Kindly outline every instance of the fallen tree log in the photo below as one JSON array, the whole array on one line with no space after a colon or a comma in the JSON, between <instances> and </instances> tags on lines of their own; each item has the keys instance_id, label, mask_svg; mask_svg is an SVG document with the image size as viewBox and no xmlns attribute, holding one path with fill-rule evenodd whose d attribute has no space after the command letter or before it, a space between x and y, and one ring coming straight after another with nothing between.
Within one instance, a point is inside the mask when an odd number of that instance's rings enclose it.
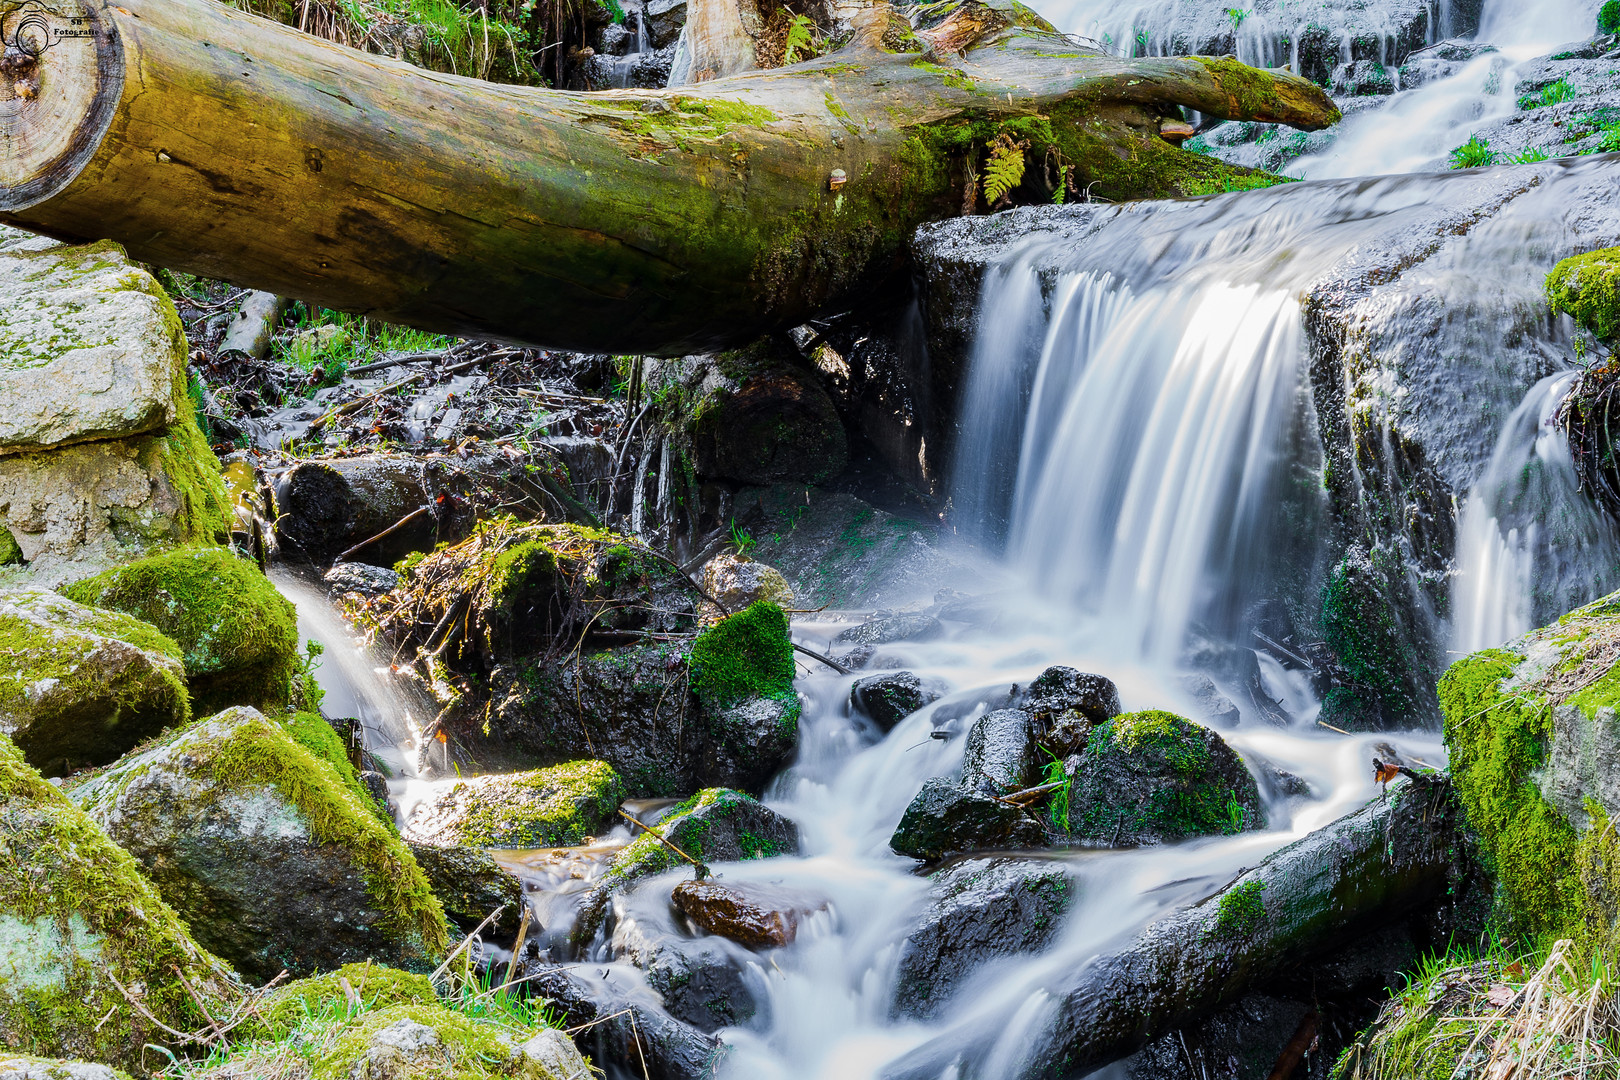
<instances>
[{"instance_id":1,"label":"fallen tree log","mask_svg":"<svg viewBox=\"0 0 1620 1080\"><path fill-rule=\"evenodd\" d=\"M1159 137L1161 123L1181 109L1320 129L1339 115L1320 88L1286 71L1261 72L1226 58L1111 58L1070 42L1012 0L961 0L944 22L917 32L882 2L858 12L850 45L816 60L665 91L562 92L482 83L343 48L210 0L29 0L4 15L5 60L0 67L0 220L66 239L115 238L138 259L427 330L586 350L678 354L725 346L792 325L891 276L914 225L986 205L977 174L982 154L998 140L1022 153L1022 199L1082 191L1112 199L1213 192L1256 183L1251 172L1177 149Z\"/></svg>"},{"instance_id":2,"label":"fallen tree log","mask_svg":"<svg viewBox=\"0 0 1620 1080\"><path fill-rule=\"evenodd\" d=\"M1274 974L1356 940L1356 936L1440 898L1446 891L1454 846L1453 801L1447 779L1425 779L1391 786L1386 796L1283 849L1198 904L1151 923L1119 947L1084 964L1049 991L1055 1003L1043 1028L1030 1032L1032 1043L1018 1076L1048 1080L1081 1076L1137 1050L1153 1038L1196 1023ZM977 1024L960 1024L883 1072L885 1080L937 1080L954 1061L963 1080L977 1077L976 1064L993 1046L1008 1017L996 1017Z\"/></svg>"}]
</instances>

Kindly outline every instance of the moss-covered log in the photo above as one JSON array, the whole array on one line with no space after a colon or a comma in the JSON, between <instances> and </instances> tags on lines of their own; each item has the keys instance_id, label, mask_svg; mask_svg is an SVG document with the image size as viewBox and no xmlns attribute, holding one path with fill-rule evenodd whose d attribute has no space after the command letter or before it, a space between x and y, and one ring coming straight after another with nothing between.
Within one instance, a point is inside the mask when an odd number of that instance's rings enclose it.
<instances>
[{"instance_id":1,"label":"moss-covered log","mask_svg":"<svg viewBox=\"0 0 1620 1080\"><path fill-rule=\"evenodd\" d=\"M976 172L995 142L1024 157L1017 197L1055 199L1062 190L1119 199L1228 190L1275 180L1179 150L1159 137L1161 121L1181 110L1320 128L1339 116L1320 89L1299 77L1210 58L1116 59L1076 45L1009 0L994 9L966 0L950 19L915 31L883 3L862 11L851 45L811 61L673 90L582 94L479 83L343 48L208 0L63 0L25 27L15 12L3 28L13 47L0 69L0 219L68 239L114 237L144 260L418 327L571 348L680 354L745 341L864 291L894 272L905 239L917 223L987 206Z\"/></svg>"},{"instance_id":2,"label":"moss-covered log","mask_svg":"<svg viewBox=\"0 0 1620 1080\"><path fill-rule=\"evenodd\" d=\"M1031 1033L1031 1044L1019 1076L1049 1078L1078 1077L1129 1053L1156 1037L1193 1023L1237 998L1269 976L1353 940L1356 934L1440 897L1447 887L1453 840L1452 798L1447 781L1426 779L1393 783L1386 796L1283 849L1198 904L1151 923L1132 938L1066 974L1048 989L1055 1002L1044 1030ZM892 1080L934 1078L955 1060L963 1077L979 1075L974 1063L997 1043L995 1030L963 1024L911 1054L884 1074Z\"/></svg>"}]
</instances>

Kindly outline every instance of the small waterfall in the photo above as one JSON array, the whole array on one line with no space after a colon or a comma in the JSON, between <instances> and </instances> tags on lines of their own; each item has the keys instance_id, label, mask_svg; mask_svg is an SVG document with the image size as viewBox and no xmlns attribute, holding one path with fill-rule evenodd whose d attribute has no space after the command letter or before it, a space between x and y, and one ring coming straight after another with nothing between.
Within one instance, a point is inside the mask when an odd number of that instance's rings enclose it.
<instances>
[{"instance_id":1,"label":"small waterfall","mask_svg":"<svg viewBox=\"0 0 1620 1080\"><path fill-rule=\"evenodd\" d=\"M1504 425L1487 468L1469 495L1462 514L1453 591L1452 651L1459 656L1505 643L1583 603L1614 590L1620 582L1620 538L1607 518L1581 492L1565 438L1553 418L1578 373L1564 372L1546 378L1532 388Z\"/></svg>"}]
</instances>

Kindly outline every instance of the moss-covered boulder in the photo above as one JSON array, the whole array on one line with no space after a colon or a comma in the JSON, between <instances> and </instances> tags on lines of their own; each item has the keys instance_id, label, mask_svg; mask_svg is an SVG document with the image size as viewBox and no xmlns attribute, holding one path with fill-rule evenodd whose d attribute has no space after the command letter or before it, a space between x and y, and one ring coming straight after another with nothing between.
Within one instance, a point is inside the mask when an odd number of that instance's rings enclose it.
<instances>
[{"instance_id":1,"label":"moss-covered boulder","mask_svg":"<svg viewBox=\"0 0 1620 1080\"><path fill-rule=\"evenodd\" d=\"M248 977L265 982L284 969L298 976L368 959L407 968L432 967L447 948L444 912L413 857L352 786L255 709L238 707L201 721L133 756L72 792L73 798L139 861L166 900L186 919L197 940L234 963Z\"/></svg>"},{"instance_id":2,"label":"moss-covered boulder","mask_svg":"<svg viewBox=\"0 0 1620 1080\"><path fill-rule=\"evenodd\" d=\"M233 976L222 962L198 946L128 853L113 843L97 824L30 766L10 741L0 736L0 1040L11 1053L82 1058L139 1070L145 1044L169 1044L170 1037L133 1007L118 985L138 989L142 1007L162 1023L181 1031L201 1030L205 1021L176 973L182 974L205 1002L228 1003L238 995Z\"/></svg>"},{"instance_id":3,"label":"moss-covered boulder","mask_svg":"<svg viewBox=\"0 0 1620 1080\"><path fill-rule=\"evenodd\" d=\"M591 1070L565 1034L546 1026L537 1012L530 1023L520 1002L510 1010L482 1009L463 1012L442 1005L427 977L372 964L352 964L330 974L299 980L275 990L257 1009L258 1016L228 1050L214 1053L207 1064L188 1068L186 1075L197 1080L236 1080L251 1076L295 1077L322 1080L479 1080L496 1077L535 1080L585 1080Z\"/></svg>"},{"instance_id":4,"label":"moss-covered boulder","mask_svg":"<svg viewBox=\"0 0 1620 1080\"><path fill-rule=\"evenodd\" d=\"M622 781L611 767L602 761L584 760L515 774L481 776L457 781L417 807L406 826L406 833L414 840L444 845L516 849L579 845L604 831L616 818L616 812L625 795Z\"/></svg>"},{"instance_id":5,"label":"moss-covered boulder","mask_svg":"<svg viewBox=\"0 0 1620 1080\"><path fill-rule=\"evenodd\" d=\"M1620 342L1620 246L1568 258L1559 263L1548 276L1546 285L1548 296L1554 308L1567 313L1601 340L1608 342Z\"/></svg>"},{"instance_id":6,"label":"moss-covered boulder","mask_svg":"<svg viewBox=\"0 0 1620 1080\"><path fill-rule=\"evenodd\" d=\"M123 614L85 607L46 590L21 588L0 591L0 733L13 739L30 763L51 775L112 761L136 743L168 727L185 723L191 716L179 646L151 626Z\"/></svg>"},{"instance_id":7,"label":"moss-covered boulder","mask_svg":"<svg viewBox=\"0 0 1620 1080\"><path fill-rule=\"evenodd\" d=\"M1266 824L1257 784L1240 759L1215 732L1164 710L1122 714L1095 727L1084 751L1065 761L1065 770L1070 779L1068 829L1077 838L1120 847L1169 842L1210 835L1230 835Z\"/></svg>"},{"instance_id":8,"label":"moss-covered boulder","mask_svg":"<svg viewBox=\"0 0 1620 1080\"><path fill-rule=\"evenodd\" d=\"M1620 948L1620 846L1612 823L1620 811L1620 658L1620 593L1577 610L1515 641L1459 660L1445 673L1439 685L1451 774L1469 826L1478 837L1481 855L1496 884L1495 917L1501 926L1531 938L1573 937L1587 945Z\"/></svg>"},{"instance_id":9,"label":"moss-covered boulder","mask_svg":"<svg viewBox=\"0 0 1620 1080\"><path fill-rule=\"evenodd\" d=\"M287 704L290 681L298 667L298 638L295 609L252 563L223 548L186 548L136 561L63 588L62 594L80 603L133 616L156 627L180 645L196 712L209 713L237 704L277 710Z\"/></svg>"},{"instance_id":10,"label":"moss-covered boulder","mask_svg":"<svg viewBox=\"0 0 1620 1080\"><path fill-rule=\"evenodd\" d=\"M33 1057L15 1057L0 1053L0 1080L130 1080L128 1074L102 1064Z\"/></svg>"},{"instance_id":11,"label":"moss-covered boulder","mask_svg":"<svg viewBox=\"0 0 1620 1080\"><path fill-rule=\"evenodd\" d=\"M575 943L589 943L601 928L614 894L641 879L688 864L669 845L704 864L766 858L797 854L800 834L795 823L743 792L721 788L705 789L676 805L650 830L645 831L618 853L583 905L574 930Z\"/></svg>"}]
</instances>

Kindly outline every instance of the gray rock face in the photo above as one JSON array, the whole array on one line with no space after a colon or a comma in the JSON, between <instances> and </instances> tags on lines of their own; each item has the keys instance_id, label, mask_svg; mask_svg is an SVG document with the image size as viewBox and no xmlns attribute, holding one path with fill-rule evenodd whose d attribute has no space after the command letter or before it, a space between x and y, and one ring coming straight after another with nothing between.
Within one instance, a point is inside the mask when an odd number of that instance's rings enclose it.
<instances>
[{"instance_id":1,"label":"gray rock face","mask_svg":"<svg viewBox=\"0 0 1620 1080\"><path fill-rule=\"evenodd\" d=\"M1339 65L1334 71L1331 80L1333 93L1353 96L1382 95L1394 94L1396 88L1393 78L1384 65L1375 60L1367 59Z\"/></svg>"},{"instance_id":2,"label":"gray rock face","mask_svg":"<svg viewBox=\"0 0 1620 1080\"><path fill-rule=\"evenodd\" d=\"M324 763L318 762L254 709L237 707L203 721L113 767L70 795L139 864L167 901L186 920L198 942L229 961L248 978L266 982L284 968L299 976L369 959L407 969L431 968L445 946L444 913L411 855Z\"/></svg>"},{"instance_id":3,"label":"gray rock face","mask_svg":"<svg viewBox=\"0 0 1620 1080\"><path fill-rule=\"evenodd\" d=\"M75 1061L68 1061L29 1057L0 1056L0 1080L128 1080L127 1074L104 1065Z\"/></svg>"},{"instance_id":4,"label":"gray rock face","mask_svg":"<svg viewBox=\"0 0 1620 1080\"><path fill-rule=\"evenodd\" d=\"M1020 809L944 778L933 778L925 783L904 814L891 841L891 848L898 854L927 861L936 861L948 855L982 850L1015 849L1043 846L1046 838L1043 828Z\"/></svg>"},{"instance_id":5,"label":"gray rock face","mask_svg":"<svg viewBox=\"0 0 1620 1080\"><path fill-rule=\"evenodd\" d=\"M148 625L126 615L89 608L42 589L0 590L0 637L7 657L0 671L0 735L10 736L31 764L50 775L62 775L75 768L108 763L143 738L188 720L190 711L179 647Z\"/></svg>"},{"instance_id":6,"label":"gray rock face","mask_svg":"<svg viewBox=\"0 0 1620 1080\"><path fill-rule=\"evenodd\" d=\"M1030 786L1040 767L1040 759L1035 744L1035 729L1030 715L1021 709L1004 709L989 713L976 722L967 735L962 770L962 786L981 794L993 796L1007 794Z\"/></svg>"},{"instance_id":7,"label":"gray rock face","mask_svg":"<svg viewBox=\"0 0 1620 1080\"><path fill-rule=\"evenodd\" d=\"M355 593L366 599L374 598L395 589L399 583L399 575L390 568L359 563L344 562L331 567L323 576L334 597Z\"/></svg>"},{"instance_id":8,"label":"gray rock face","mask_svg":"<svg viewBox=\"0 0 1620 1080\"><path fill-rule=\"evenodd\" d=\"M687 12L687 0L648 0L643 17L646 21L649 40L655 49L661 49L674 44L686 22Z\"/></svg>"},{"instance_id":9,"label":"gray rock face","mask_svg":"<svg viewBox=\"0 0 1620 1080\"><path fill-rule=\"evenodd\" d=\"M769 565L729 552L721 552L703 565L701 581L706 592L723 606L724 613L737 612L760 600L770 601L787 610L794 606L793 590L781 573Z\"/></svg>"},{"instance_id":10,"label":"gray rock face","mask_svg":"<svg viewBox=\"0 0 1620 1080\"><path fill-rule=\"evenodd\" d=\"M486 936L515 935L521 920L525 899L521 882L505 870L485 851L469 847L441 845L407 841L406 845L422 870L448 916L465 933L472 933L491 913L500 912Z\"/></svg>"},{"instance_id":11,"label":"gray rock face","mask_svg":"<svg viewBox=\"0 0 1620 1080\"><path fill-rule=\"evenodd\" d=\"M905 718L940 698L939 692L931 686L926 686L921 679L912 672L902 671L871 676L857 680L851 687L850 703L853 708L871 718L882 731L889 732Z\"/></svg>"},{"instance_id":12,"label":"gray rock face","mask_svg":"<svg viewBox=\"0 0 1620 1080\"><path fill-rule=\"evenodd\" d=\"M1040 951L1054 939L1075 896L1071 880L1061 863L1004 858L967 860L935 874L931 902L919 925L906 938L898 961L893 1015L926 1019L936 1014L972 971L993 958Z\"/></svg>"}]
</instances>

